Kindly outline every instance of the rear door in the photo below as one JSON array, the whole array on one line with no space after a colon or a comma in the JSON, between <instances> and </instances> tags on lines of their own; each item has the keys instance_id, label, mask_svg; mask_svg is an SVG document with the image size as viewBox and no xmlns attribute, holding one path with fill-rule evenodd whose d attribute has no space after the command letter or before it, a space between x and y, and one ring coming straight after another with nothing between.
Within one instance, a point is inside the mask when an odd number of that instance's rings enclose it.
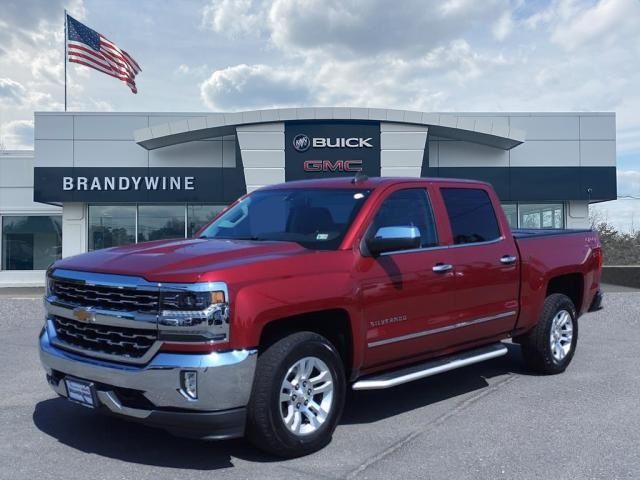
<instances>
[{"instance_id":1,"label":"rear door","mask_svg":"<svg viewBox=\"0 0 640 480\"><path fill-rule=\"evenodd\" d=\"M520 278L518 252L504 215L497 215L495 209L499 207L499 202L491 189L482 185L461 183L441 186L439 190L449 220L452 261L455 280L453 290L455 308L453 313L457 334L456 343L464 343L491 337L512 330L517 319Z\"/></svg>"}]
</instances>

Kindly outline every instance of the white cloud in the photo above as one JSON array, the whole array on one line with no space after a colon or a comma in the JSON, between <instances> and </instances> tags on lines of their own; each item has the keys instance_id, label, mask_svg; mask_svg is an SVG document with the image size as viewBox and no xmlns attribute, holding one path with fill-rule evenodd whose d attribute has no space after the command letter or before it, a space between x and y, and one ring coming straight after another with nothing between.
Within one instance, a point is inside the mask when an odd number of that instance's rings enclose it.
<instances>
[{"instance_id":1,"label":"white cloud","mask_svg":"<svg viewBox=\"0 0 640 480\"><path fill-rule=\"evenodd\" d=\"M618 170L617 174L618 190L618 196L621 197L614 201L604 202L590 205L590 216L600 222L605 222L612 225L621 231L626 232L632 232L640 230L640 169L638 170Z\"/></svg>"},{"instance_id":2,"label":"white cloud","mask_svg":"<svg viewBox=\"0 0 640 480\"><path fill-rule=\"evenodd\" d=\"M596 48L602 48L612 44L618 39L625 37L628 32L637 32L638 15L640 11L640 3L636 0L601 0L591 8L581 9L576 2L561 2L558 8L570 12L570 15L558 15L556 24L552 34L552 40L568 49L572 50L580 46L595 44Z\"/></svg>"},{"instance_id":3,"label":"white cloud","mask_svg":"<svg viewBox=\"0 0 640 480\"><path fill-rule=\"evenodd\" d=\"M495 39L502 41L506 39L510 35L512 31L514 26L514 22L510 11L508 10L504 12L494 24L492 28L492 32Z\"/></svg>"},{"instance_id":4,"label":"white cloud","mask_svg":"<svg viewBox=\"0 0 640 480\"><path fill-rule=\"evenodd\" d=\"M242 64L213 72L209 78L201 84L201 98L208 107L215 110L227 110L249 108L261 108L303 104L310 100L310 92L305 86L299 72L262 65L248 65Z\"/></svg>"},{"instance_id":5,"label":"white cloud","mask_svg":"<svg viewBox=\"0 0 640 480\"><path fill-rule=\"evenodd\" d=\"M190 72L190 68L189 66L185 64L180 64L176 70L176 73L183 74L187 74Z\"/></svg>"},{"instance_id":6,"label":"white cloud","mask_svg":"<svg viewBox=\"0 0 640 480\"><path fill-rule=\"evenodd\" d=\"M262 32L265 25L265 19L264 6L259 1L247 0L212 0L203 7L202 24L215 32L223 33L232 37L243 35L258 36Z\"/></svg>"},{"instance_id":7,"label":"white cloud","mask_svg":"<svg viewBox=\"0 0 640 480\"><path fill-rule=\"evenodd\" d=\"M9 78L0 78L0 107L9 103L14 104L20 104L24 101L25 91L24 86L20 83Z\"/></svg>"},{"instance_id":8,"label":"white cloud","mask_svg":"<svg viewBox=\"0 0 640 480\"><path fill-rule=\"evenodd\" d=\"M0 125L0 144L4 149L11 150L21 150L33 148L32 144L33 140L33 121L25 120L15 120Z\"/></svg>"},{"instance_id":9,"label":"white cloud","mask_svg":"<svg viewBox=\"0 0 640 480\"><path fill-rule=\"evenodd\" d=\"M456 38L471 34L509 7L509 0L487 0L480 2L473 0L449 0L434 8L427 5L421 0L407 0L391 3L387 0L274 0L269 11L269 27L273 44L284 50L321 50L335 57L366 54L374 55L386 52L423 52Z\"/></svg>"},{"instance_id":10,"label":"white cloud","mask_svg":"<svg viewBox=\"0 0 640 480\"><path fill-rule=\"evenodd\" d=\"M636 197L640 200L640 169L638 170L618 170L617 174L618 190L618 197Z\"/></svg>"}]
</instances>

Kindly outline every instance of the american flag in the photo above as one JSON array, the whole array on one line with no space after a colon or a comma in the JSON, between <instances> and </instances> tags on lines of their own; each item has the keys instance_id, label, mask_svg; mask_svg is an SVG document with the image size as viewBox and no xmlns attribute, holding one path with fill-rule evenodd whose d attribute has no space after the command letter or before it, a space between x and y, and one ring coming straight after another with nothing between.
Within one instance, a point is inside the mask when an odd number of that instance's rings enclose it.
<instances>
[{"instance_id":1,"label":"american flag","mask_svg":"<svg viewBox=\"0 0 640 480\"><path fill-rule=\"evenodd\" d=\"M67 14L67 43L68 61L86 66L95 69L120 80L127 84L133 93L137 93L135 77L141 70L136 61L125 51L121 49L102 35L81 23Z\"/></svg>"}]
</instances>

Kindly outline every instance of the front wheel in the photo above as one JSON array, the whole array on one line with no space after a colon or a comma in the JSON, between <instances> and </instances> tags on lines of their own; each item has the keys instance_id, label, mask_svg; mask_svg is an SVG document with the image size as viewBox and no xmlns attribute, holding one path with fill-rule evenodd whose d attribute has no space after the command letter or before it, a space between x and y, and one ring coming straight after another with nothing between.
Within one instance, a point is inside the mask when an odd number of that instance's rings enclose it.
<instances>
[{"instance_id":1,"label":"front wheel","mask_svg":"<svg viewBox=\"0 0 640 480\"><path fill-rule=\"evenodd\" d=\"M578 333L578 322L575 308L571 300L563 294L552 294L546 298L540 319L536 327L521 340L522 351L525 361L532 370L544 374L555 374L563 372L571 362L577 345Z\"/></svg>"},{"instance_id":2,"label":"front wheel","mask_svg":"<svg viewBox=\"0 0 640 480\"><path fill-rule=\"evenodd\" d=\"M311 332L298 332L283 338L267 348L259 357L248 411L247 436L256 447L278 456L289 458L309 454L325 446L330 441L343 409L346 385L344 370L341 359L334 347L325 337Z\"/></svg>"}]
</instances>

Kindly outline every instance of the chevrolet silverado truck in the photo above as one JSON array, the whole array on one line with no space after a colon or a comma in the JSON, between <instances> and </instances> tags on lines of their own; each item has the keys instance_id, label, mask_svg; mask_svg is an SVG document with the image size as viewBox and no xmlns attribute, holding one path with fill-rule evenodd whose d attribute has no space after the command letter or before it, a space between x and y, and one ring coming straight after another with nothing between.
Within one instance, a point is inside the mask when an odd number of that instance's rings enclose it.
<instances>
[{"instance_id":1,"label":"chevrolet silverado truck","mask_svg":"<svg viewBox=\"0 0 640 480\"><path fill-rule=\"evenodd\" d=\"M196 438L219 439L247 436L257 447L286 458L316 451L329 442L342 413L346 390L384 389L506 354L506 339L520 345L525 362L536 372L553 375L565 371L576 350L579 316L600 307L601 248L597 235L591 230L511 230L493 188L484 182L447 179L366 178L360 177L302 181L264 187L238 200L192 238L157 241L105 249L60 260L47 270L45 325L39 337L40 355L49 385L57 394L84 406Z\"/></svg>"}]
</instances>

